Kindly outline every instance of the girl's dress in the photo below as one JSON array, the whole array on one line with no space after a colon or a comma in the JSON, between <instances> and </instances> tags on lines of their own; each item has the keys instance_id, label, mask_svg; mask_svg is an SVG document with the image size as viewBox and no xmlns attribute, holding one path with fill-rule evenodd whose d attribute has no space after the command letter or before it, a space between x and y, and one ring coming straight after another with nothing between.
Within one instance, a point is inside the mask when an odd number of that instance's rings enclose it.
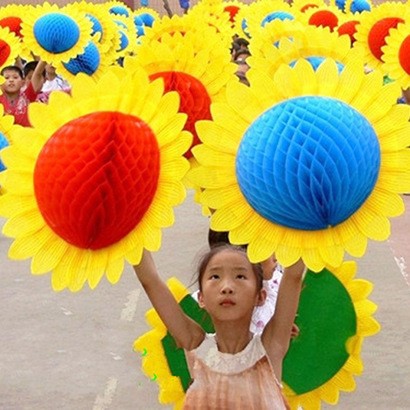
<instances>
[{"instance_id":1,"label":"girl's dress","mask_svg":"<svg viewBox=\"0 0 410 410\"><path fill-rule=\"evenodd\" d=\"M193 379L191 386L187 390L183 409L236 410L280 410L287 409L282 393L280 384L277 380L259 335L255 335L243 351L236 354L223 353L218 351L215 335L207 334L204 340L198 348L191 351L186 351L186 355L190 372Z\"/></svg>"}]
</instances>

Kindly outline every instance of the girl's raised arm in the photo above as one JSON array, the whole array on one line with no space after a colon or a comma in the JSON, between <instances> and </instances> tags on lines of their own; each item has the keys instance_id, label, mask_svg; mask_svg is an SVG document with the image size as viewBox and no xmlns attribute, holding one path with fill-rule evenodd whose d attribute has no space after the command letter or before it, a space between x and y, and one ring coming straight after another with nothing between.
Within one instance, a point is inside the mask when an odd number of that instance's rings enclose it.
<instances>
[{"instance_id":1,"label":"girl's raised arm","mask_svg":"<svg viewBox=\"0 0 410 410\"><path fill-rule=\"evenodd\" d=\"M292 266L285 268L283 277L280 284L275 312L273 316L264 329L262 336L262 341L266 351L270 359L276 376L280 381L282 373L282 363L289 347L292 327L294 322L298 306L305 266L301 259Z\"/></svg>"},{"instance_id":2,"label":"girl's raised arm","mask_svg":"<svg viewBox=\"0 0 410 410\"><path fill-rule=\"evenodd\" d=\"M179 347L189 350L196 348L202 341L204 337L204 332L199 325L185 314L162 279L160 277L158 273L152 256L148 251L144 250L142 259L139 265L133 267L136 274L153 306L166 326L168 330L175 339Z\"/></svg>"}]
</instances>

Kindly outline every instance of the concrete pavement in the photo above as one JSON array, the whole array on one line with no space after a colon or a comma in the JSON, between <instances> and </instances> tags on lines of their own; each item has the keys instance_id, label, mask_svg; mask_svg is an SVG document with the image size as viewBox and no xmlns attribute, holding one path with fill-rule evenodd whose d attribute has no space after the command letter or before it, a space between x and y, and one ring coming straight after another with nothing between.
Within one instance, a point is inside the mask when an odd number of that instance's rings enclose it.
<instances>
[{"instance_id":1,"label":"concrete pavement","mask_svg":"<svg viewBox=\"0 0 410 410\"><path fill-rule=\"evenodd\" d=\"M153 410L171 408L157 404L157 384L145 377L140 369L141 359L132 349L133 340L149 329L142 315L150 306L130 268L126 268L119 283L113 287L104 279L93 292L87 288L76 294L66 291L59 293L52 292L49 275L37 276L30 275L30 261L12 261L7 258L7 251L11 241L0 235L0 306L1 314L0 353L0 410ZM409 239L410 217L408 212L403 216L393 220L392 235L389 241L380 243L370 242L366 256L360 259L357 277L362 277L374 283L374 290L370 297L379 307L375 316L382 326L382 330L378 335L365 339L362 355L365 369L363 375L356 378L357 388L354 393L342 393L337 409L410 409L410 292L407 263L410 259L410 244ZM164 231L163 246L156 259L164 278L176 275L186 284L191 284L197 254L206 248L206 241L208 222L190 195L184 204L176 209L176 225ZM405 197L406 207L410 207L410 197ZM335 406L322 406L326 409ZM5 220L0 220L1 227Z\"/></svg>"}]
</instances>

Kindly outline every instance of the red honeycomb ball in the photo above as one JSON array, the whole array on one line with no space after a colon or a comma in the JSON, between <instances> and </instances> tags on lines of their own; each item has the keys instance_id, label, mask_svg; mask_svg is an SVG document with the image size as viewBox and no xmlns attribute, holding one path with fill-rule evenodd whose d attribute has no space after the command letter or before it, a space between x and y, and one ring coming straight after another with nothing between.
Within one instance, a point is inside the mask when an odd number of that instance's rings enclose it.
<instances>
[{"instance_id":1,"label":"red honeycomb ball","mask_svg":"<svg viewBox=\"0 0 410 410\"><path fill-rule=\"evenodd\" d=\"M11 50L10 45L6 42L0 39L0 66L3 66L6 62L10 55Z\"/></svg>"},{"instance_id":2,"label":"red honeycomb ball","mask_svg":"<svg viewBox=\"0 0 410 410\"><path fill-rule=\"evenodd\" d=\"M7 28L13 33L20 38L23 37L21 33L21 29L22 19L18 17L12 16L8 17L6 17L2 19L0 19L0 26L4 28Z\"/></svg>"},{"instance_id":3,"label":"red honeycomb ball","mask_svg":"<svg viewBox=\"0 0 410 410\"><path fill-rule=\"evenodd\" d=\"M353 45L356 40L354 36L357 31L357 27L360 21L356 20L352 20L344 23L339 26L337 30L339 35L347 35L350 37L351 45Z\"/></svg>"},{"instance_id":4,"label":"red honeycomb ball","mask_svg":"<svg viewBox=\"0 0 410 410\"><path fill-rule=\"evenodd\" d=\"M152 202L157 188L160 168L160 155L157 140L149 126L137 117L117 112L96 112L78 118L66 123L53 134L44 146L36 162L34 174L34 188L39 210L49 226L55 233L69 243L80 248L98 250L116 243L132 231L139 223Z\"/></svg>"},{"instance_id":5,"label":"red honeycomb ball","mask_svg":"<svg viewBox=\"0 0 410 410\"><path fill-rule=\"evenodd\" d=\"M399 50L399 61L401 66L406 73L410 75L410 36L407 36L402 42L402 43Z\"/></svg>"},{"instance_id":6,"label":"red honeycomb ball","mask_svg":"<svg viewBox=\"0 0 410 410\"><path fill-rule=\"evenodd\" d=\"M200 142L200 141L195 129L195 123L199 120L207 120L211 119L210 105L211 101L207 91L201 82L189 74L180 72L160 72L150 76L151 81L161 76L164 80L165 92L174 91L178 92L180 96L180 112L186 113L188 117L184 129L192 133L193 137L193 142L190 148L185 155L186 159L192 157L191 149Z\"/></svg>"},{"instance_id":7,"label":"red honeycomb ball","mask_svg":"<svg viewBox=\"0 0 410 410\"><path fill-rule=\"evenodd\" d=\"M321 26L325 27L329 27L332 32L338 25L339 21L338 22L338 18L333 12L326 10L320 10L315 12L310 16L309 20L309 24L312 25L319 27Z\"/></svg>"},{"instance_id":8,"label":"red honeycomb ball","mask_svg":"<svg viewBox=\"0 0 410 410\"><path fill-rule=\"evenodd\" d=\"M399 23L404 22L404 20L395 16L390 18L385 18L375 23L369 31L368 36L368 45L370 50L374 57L381 61L382 54L383 56L382 48L386 43L386 38L389 34L389 30L392 28L396 28Z\"/></svg>"}]
</instances>

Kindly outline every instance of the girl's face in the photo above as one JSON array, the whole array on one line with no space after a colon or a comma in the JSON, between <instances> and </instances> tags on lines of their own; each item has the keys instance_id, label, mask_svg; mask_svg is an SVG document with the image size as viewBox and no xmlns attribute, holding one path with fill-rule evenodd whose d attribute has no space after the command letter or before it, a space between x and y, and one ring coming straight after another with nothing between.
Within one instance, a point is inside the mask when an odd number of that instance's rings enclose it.
<instances>
[{"instance_id":1,"label":"girl's face","mask_svg":"<svg viewBox=\"0 0 410 410\"><path fill-rule=\"evenodd\" d=\"M258 290L257 279L250 263L244 253L233 250L226 249L214 255L209 262L204 272L202 279L202 290L199 294L199 303L201 307L205 308L214 320L229 320L250 319L252 315L254 307L263 304L267 295L264 290Z\"/></svg>"},{"instance_id":2,"label":"girl's face","mask_svg":"<svg viewBox=\"0 0 410 410\"><path fill-rule=\"evenodd\" d=\"M7 93L8 94L17 94L21 91L20 90L24 84L24 80L19 74L19 73L13 70L6 70L3 74L5 80L1 87L2 87L3 92Z\"/></svg>"}]
</instances>

